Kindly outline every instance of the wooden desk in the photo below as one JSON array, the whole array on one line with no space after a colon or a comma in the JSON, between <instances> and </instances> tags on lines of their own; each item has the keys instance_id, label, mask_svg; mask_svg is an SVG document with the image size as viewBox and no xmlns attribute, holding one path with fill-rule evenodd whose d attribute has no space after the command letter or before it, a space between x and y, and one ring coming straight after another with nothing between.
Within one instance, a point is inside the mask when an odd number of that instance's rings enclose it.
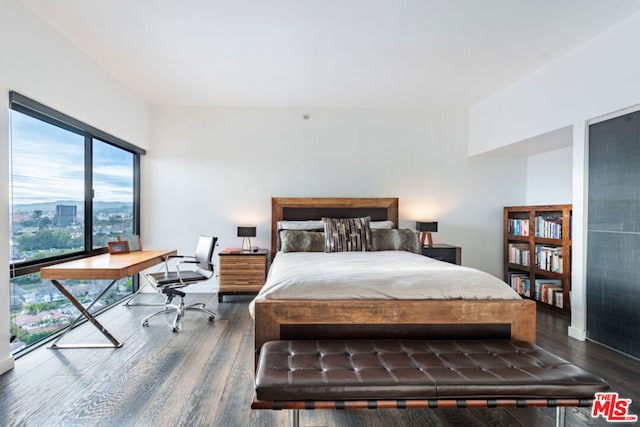
<instances>
[{"instance_id":1,"label":"wooden desk","mask_svg":"<svg viewBox=\"0 0 640 427\"><path fill-rule=\"evenodd\" d=\"M40 272L42 279L48 279L81 313L54 342L50 347L55 349L66 348L99 348L103 347L118 348L122 346L97 320L89 311L92 307L118 280L137 273L164 261L165 257L176 254L176 250L144 250L121 254L104 254L62 263L42 268ZM84 315L112 344L56 344ZM60 280L112 280L109 284L91 304L86 308L63 286Z\"/></svg>"}]
</instances>

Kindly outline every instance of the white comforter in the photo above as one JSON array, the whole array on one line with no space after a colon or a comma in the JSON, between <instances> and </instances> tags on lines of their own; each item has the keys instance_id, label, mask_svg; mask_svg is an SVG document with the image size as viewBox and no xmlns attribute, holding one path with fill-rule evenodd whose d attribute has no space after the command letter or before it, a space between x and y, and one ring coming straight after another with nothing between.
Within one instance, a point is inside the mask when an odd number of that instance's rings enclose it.
<instances>
[{"instance_id":1,"label":"white comforter","mask_svg":"<svg viewBox=\"0 0 640 427\"><path fill-rule=\"evenodd\" d=\"M291 299L520 299L519 295L505 283L492 275L473 268L459 266L404 251L375 251L371 252L346 252L334 253L304 252L278 253L270 269L266 283L249 307L253 315L253 306L256 300Z\"/></svg>"}]
</instances>

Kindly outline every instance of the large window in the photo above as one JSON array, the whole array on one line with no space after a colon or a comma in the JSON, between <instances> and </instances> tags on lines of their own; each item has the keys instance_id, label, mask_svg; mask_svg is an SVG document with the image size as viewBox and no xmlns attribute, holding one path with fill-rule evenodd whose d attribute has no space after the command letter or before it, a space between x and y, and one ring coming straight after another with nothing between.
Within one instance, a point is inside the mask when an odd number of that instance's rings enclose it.
<instances>
[{"instance_id":1,"label":"large window","mask_svg":"<svg viewBox=\"0 0 640 427\"><path fill-rule=\"evenodd\" d=\"M145 152L123 141L18 94L10 93L11 186L10 265L11 331L16 337L12 345L12 353L17 353L65 328L78 315L78 311L50 283L39 278L40 267L63 261L106 252L107 243L119 237L127 239L139 232L139 156ZM85 281L69 284L68 289L84 304L89 305L105 286L101 281ZM120 281L102 300L95 303L92 310L99 310L129 295L136 286L134 278L130 277Z\"/></svg>"}]
</instances>

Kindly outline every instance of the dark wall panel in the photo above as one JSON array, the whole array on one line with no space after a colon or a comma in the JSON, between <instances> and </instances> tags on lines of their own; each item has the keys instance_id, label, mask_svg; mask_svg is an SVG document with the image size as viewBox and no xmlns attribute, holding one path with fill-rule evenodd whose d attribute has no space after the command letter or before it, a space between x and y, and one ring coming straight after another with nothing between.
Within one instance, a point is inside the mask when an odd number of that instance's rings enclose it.
<instances>
[{"instance_id":1,"label":"dark wall panel","mask_svg":"<svg viewBox=\"0 0 640 427\"><path fill-rule=\"evenodd\" d=\"M589 126L589 170L587 272L586 280L587 292L587 334L589 338L640 358L640 111Z\"/></svg>"},{"instance_id":2,"label":"dark wall panel","mask_svg":"<svg viewBox=\"0 0 640 427\"><path fill-rule=\"evenodd\" d=\"M639 138L640 113L633 113L590 126L589 133L589 229L609 231L640 232L640 147Z\"/></svg>"},{"instance_id":3,"label":"dark wall panel","mask_svg":"<svg viewBox=\"0 0 640 427\"><path fill-rule=\"evenodd\" d=\"M639 282L640 234L626 233L590 232L588 234L589 245L587 263L587 325L589 338L640 358L640 286Z\"/></svg>"}]
</instances>

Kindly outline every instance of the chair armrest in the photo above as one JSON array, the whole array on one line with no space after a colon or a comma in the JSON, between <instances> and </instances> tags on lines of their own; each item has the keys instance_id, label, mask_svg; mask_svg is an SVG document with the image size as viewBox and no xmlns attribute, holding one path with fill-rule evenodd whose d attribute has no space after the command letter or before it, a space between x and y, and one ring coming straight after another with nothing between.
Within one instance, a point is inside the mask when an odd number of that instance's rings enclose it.
<instances>
[{"instance_id":1,"label":"chair armrest","mask_svg":"<svg viewBox=\"0 0 640 427\"><path fill-rule=\"evenodd\" d=\"M179 259L192 258L194 259L195 257L191 255L181 255L177 254L175 255L168 255L164 256L164 268L166 273L168 274L169 272L169 262L173 259ZM185 261L182 261L177 264L179 264ZM179 273L179 267L178 270L178 275Z\"/></svg>"},{"instance_id":2,"label":"chair armrest","mask_svg":"<svg viewBox=\"0 0 640 427\"><path fill-rule=\"evenodd\" d=\"M167 255L164 257L165 261L170 259L179 258L195 258L194 256L190 255Z\"/></svg>"},{"instance_id":3,"label":"chair armrest","mask_svg":"<svg viewBox=\"0 0 640 427\"><path fill-rule=\"evenodd\" d=\"M201 262L202 261L192 260L187 260L181 261L177 263L176 268L178 271L179 273L179 265L184 264L200 264ZM211 262L207 262L207 263L209 266L214 267L214 264Z\"/></svg>"},{"instance_id":4,"label":"chair armrest","mask_svg":"<svg viewBox=\"0 0 640 427\"><path fill-rule=\"evenodd\" d=\"M194 259L195 260L189 260L179 261L176 265L176 272L178 276L178 278L183 285L185 284L183 281L182 276L182 272L179 267L183 264L199 264L203 261L199 261ZM207 262L207 263L211 268L211 274L213 277L213 270L215 266L212 262Z\"/></svg>"}]
</instances>

